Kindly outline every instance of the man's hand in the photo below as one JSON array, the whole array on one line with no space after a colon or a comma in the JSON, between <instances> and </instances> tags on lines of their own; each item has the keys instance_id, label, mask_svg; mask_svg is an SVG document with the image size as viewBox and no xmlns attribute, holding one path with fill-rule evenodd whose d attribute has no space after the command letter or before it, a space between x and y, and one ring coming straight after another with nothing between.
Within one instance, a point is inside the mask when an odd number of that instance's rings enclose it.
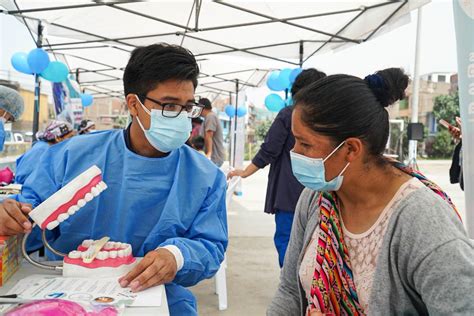
<instances>
[{"instance_id":1,"label":"man's hand","mask_svg":"<svg viewBox=\"0 0 474 316\"><path fill-rule=\"evenodd\" d=\"M120 278L119 282L122 287L126 287L129 286L133 292L141 291L153 286L159 285L171 282L175 277L177 273L177 263L173 254L168 249L160 248L150 252L148 252L145 256L138 264L135 268L126 275Z\"/></svg>"},{"instance_id":2,"label":"man's hand","mask_svg":"<svg viewBox=\"0 0 474 316\"><path fill-rule=\"evenodd\" d=\"M236 176L238 176L244 178L248 175L245 174L245 170L239 169L238 169L230 171L227 175L227 180L228 180Z\"/></svg>"},{"instance_id":3,"label":"man's hand","mask_svg":"<svg viewBox=\"0 0 474 316\"><path fill-rule=\"evenodd\" d=\"M31 212L32 208L30 204L22 203L16 201L11 199L6 199L0 205L0 235L4 235L8 236L22 233L26 233L31 231L32 225L29 220L27 216L29 212Z\"/></svg>"}]
</instances>

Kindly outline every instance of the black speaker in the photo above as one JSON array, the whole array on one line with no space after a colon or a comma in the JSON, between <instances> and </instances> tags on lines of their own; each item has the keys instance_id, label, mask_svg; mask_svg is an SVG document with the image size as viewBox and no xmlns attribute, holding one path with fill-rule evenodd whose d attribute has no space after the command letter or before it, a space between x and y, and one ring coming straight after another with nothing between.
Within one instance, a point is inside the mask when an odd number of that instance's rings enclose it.
<instances>
[{"instance_id":1,"label":"black speaker","mask_svg":"<svg viewBox=\"0 0 474 316\"><path fill-rule=\"evenodd\" d=\"M421 123L409 123L407 128L408 140L415 140L420 141L424 139L424 125Z\"/></svg>"}]
</instances>

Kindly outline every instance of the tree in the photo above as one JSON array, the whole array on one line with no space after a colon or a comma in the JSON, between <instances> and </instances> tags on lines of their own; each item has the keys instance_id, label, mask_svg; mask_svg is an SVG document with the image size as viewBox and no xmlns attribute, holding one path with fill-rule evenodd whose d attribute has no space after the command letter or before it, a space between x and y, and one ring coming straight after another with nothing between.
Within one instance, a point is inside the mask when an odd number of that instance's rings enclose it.
<instances>
[{"instance_id":1,"label":"tree","mask_svg":"<svg viewBox=\"0 0 474 316\"><path fill-rule=\"evenodd\" d=\"M459 96L457 90L455 93L448 95L443 95L436 97L434 102L433 113L437 121L443 119L451 124L455 125L455 118L460 116ZM434 158L447 158L451 156L454 149L454 142L448 130L444 127L440 126L439 130L431 146L432 146L428 156Z\"/></svg>"},{"instance_id":2,"label":"tree","mask_svg":"<svg viewBox=\"0 0 474 316\"><path fill-rule=\"evenodd\" d=\"M272 120L266 120L257 125L255 129L255 135L258 142L263 142L268 131L272 123Z\"/></svg>"},{"instance_id":3,"label":"tree","mask_svg":"<svg viewBox=\"0 0 474 316\"><path fill-rule=\"evenodd\" d=\"M457 91L455 93L448 95L443 95L436 97L434 102L433 113L437 121L441 119L445 120L451 124L455 125L455 118L460 116L459 95Z\"/></svg>"}]
</instances>

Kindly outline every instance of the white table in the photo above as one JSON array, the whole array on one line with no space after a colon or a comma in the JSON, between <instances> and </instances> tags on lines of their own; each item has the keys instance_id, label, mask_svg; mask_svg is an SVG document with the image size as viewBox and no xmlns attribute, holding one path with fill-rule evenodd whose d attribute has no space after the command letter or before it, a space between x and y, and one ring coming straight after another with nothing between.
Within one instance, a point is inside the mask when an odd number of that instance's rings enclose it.
<instances>
[{"instance_id":1,"label":"white table","mask_svg":"<svg viewBox=\"0 0 474 316\"><path fill-rule=\"evenodd\" d=\"M21 267L0 289L0 295L6 295L9 290L20 280L28 276L33 275L60 275L60 272L54 271L50 271L43 269L37 268L24 261ZM130 307L125 309L125 315L130 316L136 315L137 316L145 316L149 315L158 316L169 316L168 301L167 303L166 291L163 291L162 298L162 303L160 307Z\"/></svg>"}]
</instances>

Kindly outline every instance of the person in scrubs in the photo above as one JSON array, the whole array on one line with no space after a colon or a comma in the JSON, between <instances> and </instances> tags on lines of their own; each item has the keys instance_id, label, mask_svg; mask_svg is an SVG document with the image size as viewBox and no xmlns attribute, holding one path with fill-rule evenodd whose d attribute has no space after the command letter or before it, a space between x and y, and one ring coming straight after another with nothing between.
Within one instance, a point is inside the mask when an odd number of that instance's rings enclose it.
<instances>
[{"instance_id":1,"label":"person in scrubs","mask_svg":"<svg viewBox=\"0 0 474 316\"><path fill-rule=\"evenodd\" d=\"M108 235L111 240L130 243L135 257L144 257L134 269L119 279L120 285L138 291L165 283L170 315L198 315L195 297L184 287L192 286L204 279L214 276L223 260L228 241L225 199L226 181L224 174L211 162L192 148L184 145L191 131L191 118L200 116L202 109L195 101L194 94L200 69L193 54L182 47L165 44L155 44L133 50L123 76L125 97L133 122L124 130L101 131L76 137L51 147L43 154L34 171L27 179L20 194L0 205L0 236L30 231L32 228L27 216L32 209L78 175L93 165L97 165L102 171L103 180L109 188L63 222L49 235L53 247L63 253L73 250L85 239L97 239ZM53 254L48 254L49 258L54 259Z\"/></svg>"},{"instance_id":2,"label":"person in scrubs","mask_svg":"<svg viewBox=\"0 0 474 316\"><path fill-rule=\"evenodd\" d=\"M23 185L27 177L32 173L36 166L36 162L49 147L55 144L59 143L72 137L75 135L75 131L70 123L61 121L54 120L48 124L44 131L37 133L36 138L39 140L33 144L31 149L21 156L16 161L16 166L15 183Z\"/></svg>"},{"instance_id":3,"label":"person in scrubs","mask_svg":"<svg viewBox=\"0 0 474 316\"><path fill-rule=\"evenodd\" d=\"M5 136L5 124L13 121L18 120L23 113L24 109L24 103L23 99L17 91L5 86L0 85L0 152L4 150Z\"/></svg>"}]
</instances>

